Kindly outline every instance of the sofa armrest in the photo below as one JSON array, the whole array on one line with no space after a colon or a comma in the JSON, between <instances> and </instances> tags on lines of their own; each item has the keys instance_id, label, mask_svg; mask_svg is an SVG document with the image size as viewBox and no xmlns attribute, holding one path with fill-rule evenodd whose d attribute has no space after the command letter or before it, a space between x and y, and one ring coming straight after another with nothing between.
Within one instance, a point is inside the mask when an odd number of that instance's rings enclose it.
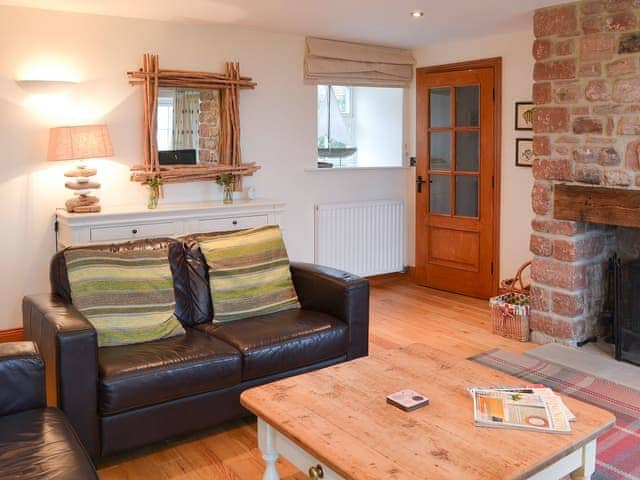
<instances>
[{"instance_id":1,"label":"sofa armrest","mask_svg":"<svg viewBox=\"0 0 640 480\"><path fill-rule=\"evenodd\" d=\"M36 344L32 342L12 342L0 344L0 417L28 410L46 407L44 365Z\"/></svg>"},{"instance_id":2,"label":"sofa armrest","mask_svg":"<svg viewBox=\"0 0 640 480\"><path fill-rule=\"evenodd\" d=\"M366 279L335 269L306 263L292 262L291 267L292 279L301 304L303 308L329 314L338 318L349 325L349 345L347 358L352 359L368 355L369 309L369 283Z\"/></svg>"},{"instance_id":3,"label":"sofa armrest","mask_svg":"<svg viewBox=\"0 0 640 480\"><path fill-rule=\"evenodd\" d=\"M23 322L25 338L36 342L44 359L49 403L57 405L66 414L82 442L92 457L99 457L99 420L97 414L98 360L97 334L92 325L70 304L65 303L59 296L48 294L23 297Z\"/></svg>"}]
</instances>

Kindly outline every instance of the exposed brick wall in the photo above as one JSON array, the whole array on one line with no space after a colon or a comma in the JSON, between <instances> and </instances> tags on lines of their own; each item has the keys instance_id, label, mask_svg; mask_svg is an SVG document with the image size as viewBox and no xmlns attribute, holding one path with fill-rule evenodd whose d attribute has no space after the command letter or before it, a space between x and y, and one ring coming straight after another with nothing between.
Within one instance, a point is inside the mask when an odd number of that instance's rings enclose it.
<instances>
[{"instance_id":1,"label":"exposed brick wall","mask_svg":"<svg viewBox=\"0 0 640 480\"><path fill-rule=\"evenodd\" d=\"M560 182L621 188L634 188L640 185L640 87L640 0L585 0L580 2L539 9L534 16L535 40L531 51L535 61L532 98L536 106L534 117L534 183L532 201L535 216L529 250L533 253L532 324L535 341L559 341L573 343L598 332L598 320L604 296L606 260L614 249L629 257L640 253L640 235L636 229L621 229L576 222L557 221L552 218L553 185Z\"/></svg>"},{"instance_id":2,"label":"exposed brick wall","mask_svg":"<svg viewBox=\"0 0 640 480\"><path fill-rule=\"evenodd\" d=\"M199 139L199 161L202 163L218 163L218 151L220 127L220 98L219 91L215 90L201 90L200 95Z\"/></svg>"}]
</instances>

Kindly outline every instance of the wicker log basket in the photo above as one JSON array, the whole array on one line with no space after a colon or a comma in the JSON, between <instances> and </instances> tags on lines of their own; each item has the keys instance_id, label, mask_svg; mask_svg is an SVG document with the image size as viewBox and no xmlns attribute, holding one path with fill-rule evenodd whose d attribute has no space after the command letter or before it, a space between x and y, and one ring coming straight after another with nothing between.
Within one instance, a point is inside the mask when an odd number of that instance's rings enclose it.
<instances>
[{"instance_id":1,"label":"wicker log basket","mask_svg":"<svg viewBox=\"0 0 640 480\"><path fill-rule=\"evenodd\" d=\"M499 295L490 299L491 316L492 324L492 332L499 335L524 342L530 341L530 309L529 300L530 285L523 282L523 273L532 263L529 261L520 266L514 278L503 280L500 285Z\"/></svg>"}]
</instances>

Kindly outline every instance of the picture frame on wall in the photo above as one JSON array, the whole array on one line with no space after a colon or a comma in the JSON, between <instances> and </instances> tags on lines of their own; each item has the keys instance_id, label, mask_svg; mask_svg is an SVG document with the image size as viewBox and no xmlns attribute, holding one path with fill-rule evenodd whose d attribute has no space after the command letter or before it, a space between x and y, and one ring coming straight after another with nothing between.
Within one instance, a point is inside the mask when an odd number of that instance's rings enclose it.
<instances>
[{"instance_id":1,"label":"picture frame on wall","mask_svg":"<svg viewBox=\"0 0 640 480\"><path fill-rule=\"evenodd\" d=\"M521 130L519 131L527 130L529 131L533 129L533 114L534 104L531 102L515 102L515 130Z\"/></svg>"},{"instance_id":2,"label":"picture frame on wall","mask_svg":"<svg viewBox=\"0 0 640 480\"><path fill-rule=\"evenodd\" d=\"M516 166L527 167L532 167L534 155L533 152L533 139L529 138L516 138L516 157L515 162Z\"/></svg>"}]
</instances>

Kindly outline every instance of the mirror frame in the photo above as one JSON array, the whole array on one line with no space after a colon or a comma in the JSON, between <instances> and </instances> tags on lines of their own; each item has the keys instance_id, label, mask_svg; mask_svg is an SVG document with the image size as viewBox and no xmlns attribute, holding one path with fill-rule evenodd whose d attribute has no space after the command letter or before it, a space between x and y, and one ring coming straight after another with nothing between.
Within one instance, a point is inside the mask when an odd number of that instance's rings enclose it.
<instances>
[{"instance_id":1,"label":"mirror frame","mask_svg":"<svg viewBox=\"0 0 640 480\"><path fill-rule=\"evenodd\" d=\"M234 178L234 191L242 191L242 177L251 175L261 168L255 162L243 163L241 158L240 143L240 124L238 98L240 89L254 89L257 84L250 78L240 76L238 62L225 62L225 73L216 73L180 70L159 70L159 58L157 54L143 54L142 67L137 71L127 72L130 85L143 86L143 163L132 167L131 180L145 184L151 179L160 179L161 183L178 183L215 180L225 174L232 174ZM220 137L218 147L218 163L203 165L159 165L157 142L157 111L159 87L168 87L210 89L220 91Z\"/></svg>"}]
</instances>

